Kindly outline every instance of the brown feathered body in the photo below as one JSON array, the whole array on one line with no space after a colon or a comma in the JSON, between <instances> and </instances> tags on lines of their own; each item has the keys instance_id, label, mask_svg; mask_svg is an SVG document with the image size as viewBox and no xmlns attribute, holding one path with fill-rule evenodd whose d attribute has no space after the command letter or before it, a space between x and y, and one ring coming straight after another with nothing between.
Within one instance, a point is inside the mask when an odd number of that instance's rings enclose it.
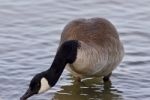
<instances>
[{"instance_id":1,"label":"brown feathered body","mask_svg":"<svg viewBox=\"0 0 150 100\"><path fill-rule=\"evenodd\" d=\"M67 64L67 69L76 77L80 77L80 78L88 76L106 76L112 72L117 66L121 61L123 57L124 53L123 45L122 44L119 38L119 37L118 33L113 24L108 21L108 20L101 18L94 18L90 19L79 19L71 21L69 24L67 24L62 33L61 38L60 45L64 42L68 40L78 40L80 44L80 48L78 48L78 50L76 60L73 64Z\"/></svg>"}]
</instances>

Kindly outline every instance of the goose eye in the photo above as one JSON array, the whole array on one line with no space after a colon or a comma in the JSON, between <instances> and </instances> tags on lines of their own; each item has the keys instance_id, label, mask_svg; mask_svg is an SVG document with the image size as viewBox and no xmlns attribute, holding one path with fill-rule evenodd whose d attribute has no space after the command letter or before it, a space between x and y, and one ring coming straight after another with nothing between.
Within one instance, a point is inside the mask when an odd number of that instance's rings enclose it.
<instances>
[{"instance_id":1,"label":"goose eye","mask_svg":"<svg viewBox=\"0 0 150 100\"><path fill-rule=\"evenodd\" d=\"M37 83L37 86L40 87L40 83Z\"/></svg>"}]
</instances>

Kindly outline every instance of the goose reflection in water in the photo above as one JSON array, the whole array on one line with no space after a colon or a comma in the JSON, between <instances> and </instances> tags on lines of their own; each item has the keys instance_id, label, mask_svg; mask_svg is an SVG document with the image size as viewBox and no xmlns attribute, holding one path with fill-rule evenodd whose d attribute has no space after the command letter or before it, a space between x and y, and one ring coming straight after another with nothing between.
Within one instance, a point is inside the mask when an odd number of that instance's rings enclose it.
<instances>
[{"instance_id":1,"label":"goose reflection in water","mask_svg":"<svg viewBox=\"0 0 150 100\"><path fill-rule=\"evenodd\" d=\"M123 98L121 94L122 92L117 90L117 88L116 90L114 86L113 88L111 81L105 82L107 83L101 83L103 82L99 80L101 79L95 78L89 78L91 79L86 79L82 82L80 83L75 81L71 84L73 85L65 86L61 86L62 90L57 93L56 94L52 100L123 100Z\"/></svg>"}]
</instances>

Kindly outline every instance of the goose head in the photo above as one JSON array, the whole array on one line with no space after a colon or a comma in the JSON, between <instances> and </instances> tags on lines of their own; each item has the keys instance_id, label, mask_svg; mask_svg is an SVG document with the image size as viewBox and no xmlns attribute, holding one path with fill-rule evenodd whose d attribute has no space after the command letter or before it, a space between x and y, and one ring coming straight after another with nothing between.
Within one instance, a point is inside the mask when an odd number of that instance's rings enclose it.
<instances>
[{"instance_id":1,"label":"goose head","mask_svg":"<svg viewBox=\"0 0 150 100\"><path fill-rule=\"evenodd\" d=\"M40 73L34 76L31 81L29 85L29 87L25 93L20 99L21 100L25 100L31 96L33 96L35 94L43 93L44 92L48 90L48 88L49 90L51 86L50 85L47 78L45 77L46 73L47 72L44 72Z\"/></svg>"}]
</instances>

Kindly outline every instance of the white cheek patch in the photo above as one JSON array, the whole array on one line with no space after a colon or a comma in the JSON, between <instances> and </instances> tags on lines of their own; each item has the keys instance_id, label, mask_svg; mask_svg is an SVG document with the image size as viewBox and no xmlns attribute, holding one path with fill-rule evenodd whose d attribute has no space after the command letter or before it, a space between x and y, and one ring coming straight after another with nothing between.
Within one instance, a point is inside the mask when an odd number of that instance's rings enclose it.
<instances>
[{"instance_id":1,"label":"white cheek patch","mask_svg":"<svg viewBox=\"0 0 150 100\"><path fill-rule=\"evenodd\" d=\"M41 81L41 86L39 91L37 92L40 93L47 91L50 87L50 84L49 86L48 82L46 78L42 78Z\"/></svg>"}]
</instances>

